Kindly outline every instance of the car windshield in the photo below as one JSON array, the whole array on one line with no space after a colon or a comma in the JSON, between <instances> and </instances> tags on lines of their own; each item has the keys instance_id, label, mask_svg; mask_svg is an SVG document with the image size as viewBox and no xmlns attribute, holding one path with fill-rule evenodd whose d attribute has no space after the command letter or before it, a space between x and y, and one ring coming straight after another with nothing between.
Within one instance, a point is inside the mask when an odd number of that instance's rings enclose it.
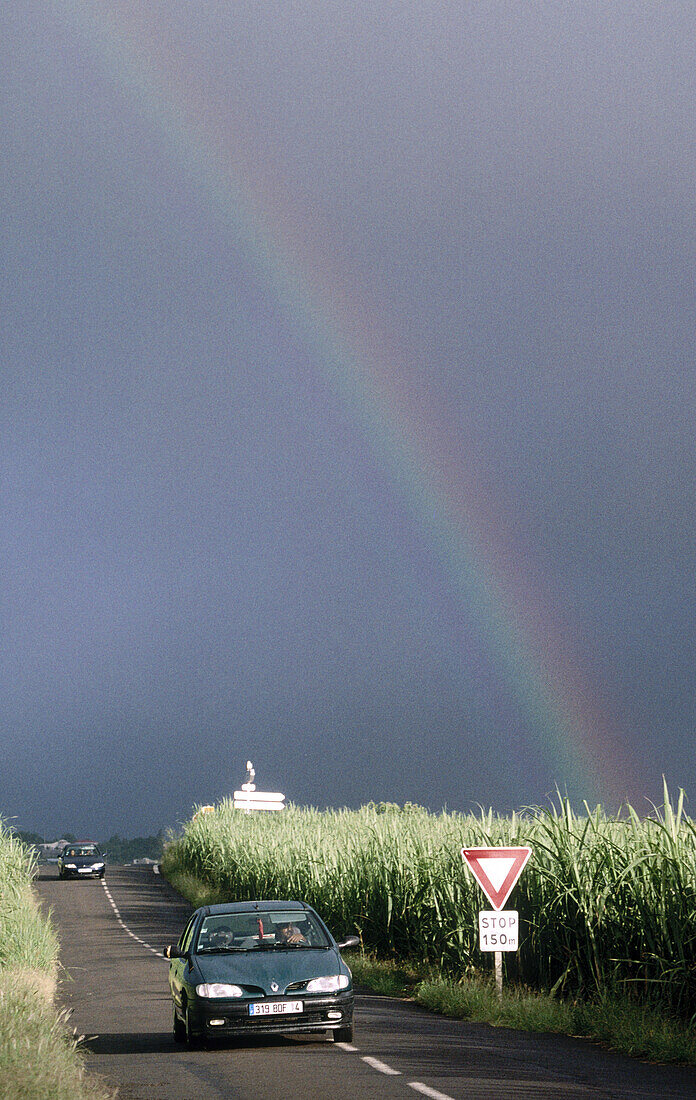
<instances>
[{"instance_id":1,"label":"car windshield","mask_svg":"<svg viewBox=\"0 0 696 1100\"><path fill-rule=\"evenodd\" d=\"M89 857L98 856L98 850L93 846L75 846L65 851L64 856L73 858L80 857Z\"/></svg>"},{"instance_id":2,"label":"car windshield","mask_svg":"<svg viewBox=\"0 0 696 1100\"><path fill-rule=\"evenodd\" d=\"M204 919L199 929L195 951L200 952L233 951L248 951L274 949L327 948L331 946L326 934L313 914L307 911L259 911L252 912L212 914Z\"/></svg>"}]
</instances>

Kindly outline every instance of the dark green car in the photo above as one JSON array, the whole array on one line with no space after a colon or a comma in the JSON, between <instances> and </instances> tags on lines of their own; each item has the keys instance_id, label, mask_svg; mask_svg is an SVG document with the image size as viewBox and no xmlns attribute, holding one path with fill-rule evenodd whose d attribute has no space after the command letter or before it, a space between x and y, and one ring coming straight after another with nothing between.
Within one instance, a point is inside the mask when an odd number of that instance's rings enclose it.
<instances>
[{"instance_id":1,"label":"dark green car","mask_svg":"<svg viewBox=\"0 0 696 1100\"><path fill-rule=\"evenodd\" d=\"M93 877L104 878L105 870L105 858L97 845L92 842L79 842L65 845L57 861L59 878L70 878Z\"/></svg>"},{"instance_id":2,"label":"dark green car","mask_svg":"<svg viewBox=\"0 0 696 1100\"><path fill-rule=\"evenodd\" d=\"M339 949L359 945L354 935L337 944L316 912L303 902L274 900L230 903L201 907L192 914L177 945L165 948L165 956L170 959L169 981L173 1002L174 1040L193 1044L200 1039L255 1034L328 1031L335 1041L352 1042L354 997L351 972L342 959Z\"/></svg>"}]
</instances>

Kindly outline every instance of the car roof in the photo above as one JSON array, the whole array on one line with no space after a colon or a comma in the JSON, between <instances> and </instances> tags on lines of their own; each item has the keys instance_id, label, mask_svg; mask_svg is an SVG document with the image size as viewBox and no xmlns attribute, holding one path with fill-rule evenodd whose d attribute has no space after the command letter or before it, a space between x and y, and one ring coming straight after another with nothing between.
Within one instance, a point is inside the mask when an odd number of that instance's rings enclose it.
<instances>
[{"instance_id":1,"label":"car roof","mask_svg":"<svg viewBox=\"0 0 696 1100\"><path fill-rule=\"evenodd\" d=\"M293 910L300 912L311 908L305 903L293 900L274 900L251 900L238 902L220 903L203 907L198 911L213 915L239 913L251 913L261 910L270 911Z\"/></svg>"}]
</instances>

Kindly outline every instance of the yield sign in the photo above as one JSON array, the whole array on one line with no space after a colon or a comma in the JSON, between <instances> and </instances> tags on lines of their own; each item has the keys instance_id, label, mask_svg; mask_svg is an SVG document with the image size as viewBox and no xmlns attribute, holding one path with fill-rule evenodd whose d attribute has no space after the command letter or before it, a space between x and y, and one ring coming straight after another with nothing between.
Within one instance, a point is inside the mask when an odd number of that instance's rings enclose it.
<instances>
[{"instance_id":1,"label":"yield sign","mask_svg":"<svg viewBox=\"0 0 696 1100\"><path fill-rule=\"evenodd\" d=\"M474 847L476 848L462 848L461 853L464 860L468 865L495 910L501 910L510 894L531 854L531 847L491 848Z\"/></svg>"}]
</instances>

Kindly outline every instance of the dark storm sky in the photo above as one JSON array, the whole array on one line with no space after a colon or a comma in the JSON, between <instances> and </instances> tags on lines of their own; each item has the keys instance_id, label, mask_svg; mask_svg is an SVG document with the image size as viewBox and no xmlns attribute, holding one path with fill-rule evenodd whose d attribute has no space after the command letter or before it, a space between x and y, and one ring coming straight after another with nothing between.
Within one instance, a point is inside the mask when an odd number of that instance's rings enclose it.
<instances>
[{"instance_id":1,"label":"dark storm sky","mask_svg":"<svg viewBox=\"0 0 696 1100\"><path fill-rule=\"evenodd\" d=\"M1 721L0 813L28 829L133 835L173 824L239 785L250 756L260 784L304 805L356 805L373 798L465 809L477 802L503 810L544 800L557 784L577 797L621 798L617 772L631 774L631 800L659 796L662 775L695 796L693 654L696 650L694 567L694 259L696 15L692 3L289 2L12 3L0 14L2 181ZM529 710L435 532L439 517L418 506L382 435L405 428L388 410L401 391L420 396L450 441L450 486L456 491L474 480L490 523L468 534L511 548L518 582L541 634L552 621L585 685L597 726L590 753L599 784L568 770L560 745L577 739L571 724L551 730ZM357 415L327 360L342 346L340 319L368 335L360 359L366 374L388 338L391 399L368 392ZM316 287L343 304L328 348L301 302ZM515 612L502 601L497 609L515 635Z\"/></svg>"}]
</instances>

